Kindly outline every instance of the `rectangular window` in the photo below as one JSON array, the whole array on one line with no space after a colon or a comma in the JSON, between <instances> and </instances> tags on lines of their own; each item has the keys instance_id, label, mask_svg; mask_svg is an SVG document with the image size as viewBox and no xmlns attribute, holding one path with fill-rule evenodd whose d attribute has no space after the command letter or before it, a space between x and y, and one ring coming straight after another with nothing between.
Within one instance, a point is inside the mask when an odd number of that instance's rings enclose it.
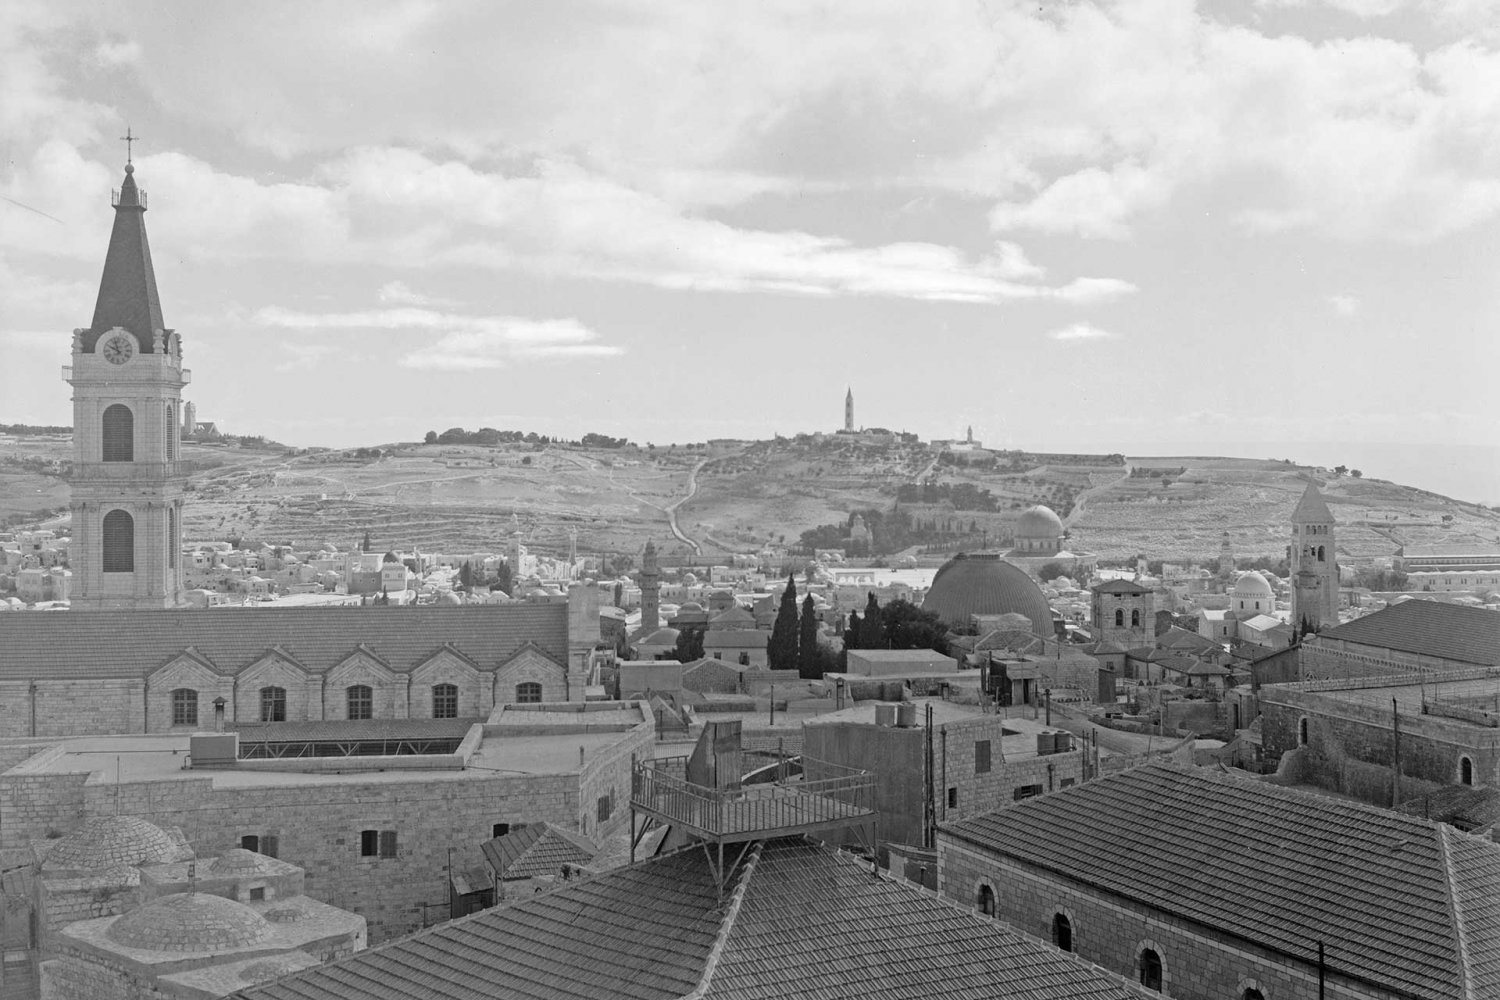
<instances>
[{"instance_id":1,"label":"rectangular window","mask_svg":"<svg viewBox=\"0 0 1500 1000\"><path fill-rule=\"evenodd\" d=\"M1019 786L1014 789L1013 794L1013 800L1019 801L1033 797L1038 796L1042 794L1042 786L1039 784L1030 784L1032 785Z\"/></svg>"},{"instance_id":2,"label":"rectangular window","mask_svg":"<svg viewBox=\"0 0 1500 1000\"><path fill-rule=\"evenodd\" d=\"M456 685L444 683L433 686L432 693L433 718L439 719L458 718L458 690Z\"/></svg>"},{"instance_id":3,"label":"rectangular window","mask_svg":"<svg viewBox=\"0 0 1500 1000\"><path fill-rule=\"evenodd\" d=\"M266 888L262 886L249 889L249 901L265 901Z\"/></svg>"},{"instance_id":4,"label":"rectangular window","mask_svg":"<svg viewBox=\"0 0 1500 1000\"><path fill-rule=\"evenodd\" d=\"M379 836L379 857L384 858L397 858L397 841L396 830L382 830Z\"/></svg>"},{"instance_id":5,"label":"rectangular window","mask_svg":"<svg viewBox=\"0 0 1500 1000\"><path fill-rule=\"evenodd\" d=\"M947 807L950 809L958 809L958 789L956 786L948 788L947 793Z\"/></svg>"},{"instance_id":6,"label":"rectangular window","mask_svg":"<svg viewBox=\"0 0 1500 1000\"><path fill-rule=\"evenodd\" d=\"M245 850L258 853L260 848L258 835L245 835L240 838L240 847Z\"/></svg>"},{"instance_id":7,"label":"rectangular window","mask_svg":"<svg viewBox=\"0 0 1500 1000\"><path fill-rule=\"evenodd\" d=\"M176 689L171 693L172 716L172 725L177 726L196 726L198 722L198 691L191 689Z\"/></svg>"},{"instance_id":8,"label":"rectangular window","mask_svg":"<svg viewBox=\"0 0 1500 1000\"><path fill-rule=\"evenodd\" d=\"M492 825L492 838L497 838L505 835L510 832L510 823L496 823Z\"/></svg>"},{"instance_id":9,"label":"rectangular window","mask_svg":"<svg viewBox=\"0 0 1500 1000\"><path fill-rule=\"evenodd\" d=\"M991 769L991 740L981 740L975 742L974 748L975 774L989 773Z\"/></svg>"},{"instance_id":10,"label":"rectangular window","mask_svg":"<svg viewBox=\"0 0 1500 1000\"><path fill-rule=\"evenodd\" d=\"M361 857L374 857L379 855L380 830L361 830L360 839Z\"/></svg>"},{"instance_id":11,"label":"rectangular window","mask_svg":"<svg viewBox=\"0 0 1500 1000\"><path fill-rule=\"evenodd\" d=\"M612 808L611 796L600 796L597 801L597 821L602 823L608 820L611 814Z\"/></svg>"},{"instance_id":12,"label":"rectangular window","mask_svg":"<svg viewBox=\"0 0 1500 1000\"><path fill-rule=\"evenodd\" d=\"M261 838L260 853L268 857L275 858L279 857L279 838L275 835L266 835Z\"/></svg>"}]
</instances>

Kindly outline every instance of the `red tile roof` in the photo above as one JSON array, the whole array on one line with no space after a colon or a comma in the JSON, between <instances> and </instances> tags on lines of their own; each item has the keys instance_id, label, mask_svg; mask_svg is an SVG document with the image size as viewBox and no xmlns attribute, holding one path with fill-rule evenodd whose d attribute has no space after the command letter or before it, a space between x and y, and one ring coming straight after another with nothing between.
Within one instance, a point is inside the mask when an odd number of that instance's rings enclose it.
<instances>
[{"instance_id":1,"label":"red tile roof","mask_svg":"<svg viewBox=\"0 0 1500 1000\"><path fill-rule=\"evenodd\" d=\"M1479 665L1500 665L1500 614L1486 609L1414 598L1321 632L1317 636Z\"/></svg>"},{"instance_id":2,"label":"red tile roof","mask_svg":"<svg viewBox=\"0 0 1500 1000\"><path fill-rule=\"evenodd\" d=\"M448 643L474 662L488 668L503 662L530 640L546 654L565 664L568 646L565 602L496 605L353 608L287 608L44 613L0 615L0 680L144 677L192 646L197 658L223 674L232 674L263 656L274 645L316 674L333 668L363 643L397 672L410 672Z\"/></svg>"},{"instance_id":3,"label":"red tile roof","mask_svg":"<svg viewBox=\"0 0 1500 1000\"><path fill-rule=\"evenodd\" d=\"M587 866L599 852L597 845L583 837L544 822L527 824L481 844L481 851L496 877L503 880L532 878L558 875L564 865Z\"/></svg>"},{"instance_id":4,"label":"red tile roof","mask_svg":"<svg viewBox=\"0 0 1500 1000\"><path fill-rule=\"evenodd\" d=\"M1308 962L1316 962L1313 941L1325 941L1329 965L1334 971L1432 1000L1476 1000L1498 994L1464 990L1465 971L1477 959L1500 964L1500 935L1482 943L1454 929L1455 904L1481 929L1500 919L1492 900L1500 897L1500 847L1430 822L1361 804L1331 799L1208 770L1152 763L943 828L942 835L1048 870L1061 880L1078 882ZM1463 859L1463 876L1447 858Z\"/></svg>"},{"instance_id":5,"label":"red tile roof","mask_svg":"<svg viewBox=\"0 0 1500 1000\"><path fill-rule=\"evenodd\" d=\"M703 847L698 846L561 887L235 994L237 1000L587 1000L616 997L661 1000L694 996L709 1000L806 1000L853 997L869 1000L955 1000L1002 997L1018 1000L1141 1000L1155 995L1091 965L904 882L871 874L867 863L808 840L789 838L752 845L719 899Z\"/></svg>"}]
</instances>

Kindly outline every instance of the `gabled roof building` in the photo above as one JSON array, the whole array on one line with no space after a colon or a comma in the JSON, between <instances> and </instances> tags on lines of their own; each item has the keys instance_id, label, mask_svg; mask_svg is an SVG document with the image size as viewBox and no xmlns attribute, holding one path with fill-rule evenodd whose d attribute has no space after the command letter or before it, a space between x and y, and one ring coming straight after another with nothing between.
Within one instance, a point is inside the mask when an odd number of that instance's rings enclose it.
<instances>
[{"instance_id":1,"label":"gabled roof building","mask_svg":"<svg viewBox=\"0 0 1500 1000\"><path fill-rule=\"evenodd\" d=\"M1285 998L1317 996L1321 979L1330 997L1387 1000L1478 1000L1500 996L1500 845L1416 817L1267 784L1248 777L1172 764L1149 764L939 829L940 892L959 903L986 907L1023 932L1044 935L1090 960L1179 997Z\"/></svg>"}]
</instances>

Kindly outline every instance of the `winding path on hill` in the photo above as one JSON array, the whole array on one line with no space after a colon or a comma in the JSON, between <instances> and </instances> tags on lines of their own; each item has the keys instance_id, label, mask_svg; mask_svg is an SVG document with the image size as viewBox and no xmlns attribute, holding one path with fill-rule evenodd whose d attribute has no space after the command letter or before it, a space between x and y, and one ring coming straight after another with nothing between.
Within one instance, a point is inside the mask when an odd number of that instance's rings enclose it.
<instances>
[{"instance_id":1,"label":"winding path on hill","mask_svg":"<svg viewBox=\"0 0 1500 1000\"><path fill-rule=\"evenodd\" d=\"M670 528L675 537L693 548L695 555L702 555L701 545L683 532L678 523L677 511L680 506L693 498L698 491L697 474L707 462L705 458L699 460L688 473L688 492L683 496L660 508L668 517Z\"/></svg>"}]
</instances>

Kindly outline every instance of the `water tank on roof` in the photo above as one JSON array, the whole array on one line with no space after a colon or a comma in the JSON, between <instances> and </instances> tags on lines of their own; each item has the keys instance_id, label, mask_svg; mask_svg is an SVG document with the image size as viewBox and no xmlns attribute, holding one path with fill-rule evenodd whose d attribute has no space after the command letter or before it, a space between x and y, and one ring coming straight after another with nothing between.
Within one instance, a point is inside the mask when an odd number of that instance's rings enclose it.
<instances>
[{"instance_id":1,"label":"water tank on roof","mask_svg":"<svg viewBox=\"0 0 1500 1000\"><path fill-rule=\"evenodd\" d=\"M1055 752L1060 753L1068 752L1072 750L1072 734L1067 731L1058 731L1055 735Z\"/></svg>"},{"instance_id":2,"label":"water tank on roof","mask_svg":"<svg viewBox=\"0 0 1500 1000\"><path fill-rule=\"evenodd\" d=\"M1056 735L1048 730L1037 734L1037 753L1039 756L1046 755L1050 755L1056 752Z\"/></svg>"},{"instance_id":3,"label":"water tank on roof","mask_svg":"<svg viewBox=\"0 0 1500 1000\"><path fill-rule=\"evenodd\" d=\"M897 706L892 704L880 704L876 706L875 719L876 725L884 727L891 727L896 724L897 710Z\"/></svg>"},{"instance_id":4,"label":"water tank on roof","mask_svg":"<svg viewBox=\"0 0 1500 1000\"><path fill-rule=\"evenodd\" d=\"M897 706L896 725L903 728L911 728L916 726L916 706L911 703L902 703Z\"/></svg>"}]
</instances>

